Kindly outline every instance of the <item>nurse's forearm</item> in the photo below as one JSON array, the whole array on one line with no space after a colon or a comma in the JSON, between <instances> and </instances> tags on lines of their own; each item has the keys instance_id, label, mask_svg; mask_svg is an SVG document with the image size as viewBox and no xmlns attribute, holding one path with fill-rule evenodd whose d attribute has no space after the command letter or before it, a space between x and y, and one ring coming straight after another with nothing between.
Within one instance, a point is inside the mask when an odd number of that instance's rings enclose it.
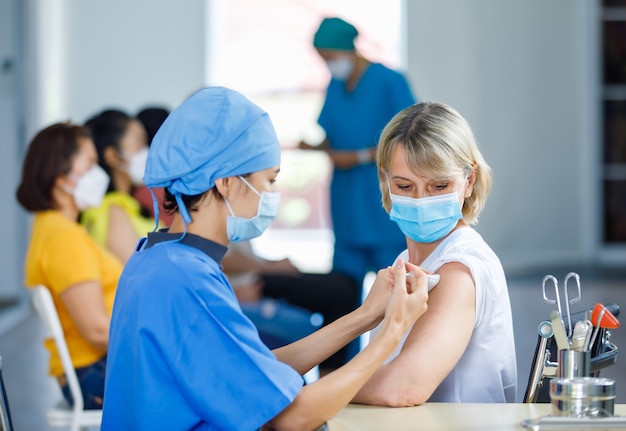
<instances>
[{"instance_id":1,"label":"nurse's forearm","mask_svg":"<svg viewBox=\"0 0 626 431\"><path fill-rule=\"evenodd\" d=\"M389 324L386 321L377 336L354 358L345 365L332 372L313 383L304 387L292 403L270 422L271 429L280 430L305 430L314 429L330 418L337 414L354 396L362 385L372 376L396 347L404 331L403 326L394 322Z\"/></svg>"},{"instance_id":2,"label":"nurse's forearm","mask_svg":"<svg viewBox=\"0 0 626 431\"><path fill-rule=\"evenodd\" d=\"M365 332L373 328L380 321L379 316L371 315L361 307L356 310L338 319L308 336L302 339L273 351L279 360L288 364L301 374L304 374L356 338Z\"/></svg>"}]
</instances>

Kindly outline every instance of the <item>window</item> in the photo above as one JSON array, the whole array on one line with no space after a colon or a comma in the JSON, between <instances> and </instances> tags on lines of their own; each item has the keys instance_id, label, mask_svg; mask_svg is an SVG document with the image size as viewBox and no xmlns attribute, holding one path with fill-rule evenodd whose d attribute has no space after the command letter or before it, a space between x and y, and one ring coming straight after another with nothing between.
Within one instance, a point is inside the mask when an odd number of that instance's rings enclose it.
<instances>
[{"instance_id":1,"label":"window","mask_svg":"<svg viewBox=\"0 0 626 431\"><path fill-rule=\"evenodd\" d=\"M608 244L626 243L626 0L603 0L603 17L601 29L602 39L602 63L603 113L602 117L603 131L603 243Z\"/></svg>"},{"instance_id":2,"label":"window","mask_svg":"<svg viewBox=\"0 0 626 431\"><path fill-rule=\"evenodd\" d=\"M240 91L269 113L283 148L281 170L277 184L282 196L279 216L267 233L252 243L258 253L269 258L289 257L302 271L327 272L331 266L333 237L329 217L327 193L333 169L324 153L306 152L295 149L300 139L315 144L323 140L324 134L316 123L329 75L323 62L312 46L313 35L322 19L328 16L340 16L355 25L360 30L356 48L372 61L382 62L392 67L400 67L400 16L401 0L378 2L355 0L264 0L209 0L208 71L207 82L211 85L223 85Z\"/></svg>"}]
</instances>

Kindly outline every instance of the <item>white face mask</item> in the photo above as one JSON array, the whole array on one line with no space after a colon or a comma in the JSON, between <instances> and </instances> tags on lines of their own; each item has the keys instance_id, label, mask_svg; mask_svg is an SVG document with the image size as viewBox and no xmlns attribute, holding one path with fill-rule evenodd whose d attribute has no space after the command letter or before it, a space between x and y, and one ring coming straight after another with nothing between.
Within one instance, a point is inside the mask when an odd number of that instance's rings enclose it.
<instances>
[{"instance_id":1,"label":"white face mask","mask_svg":"<svg viewBox=\"0 0 626 431\"><path fill-rule=\"evenodd\" d=\"M327 66L333 78L342 81L346 81L352 72L354 67L354 63L351 57L343 57L328 61Z\"/></svg>"},{"instance_id":2,"label":"white face mask","mask_svg":"<svg viewBox=\"0 0 626 431\"><path fill-rule=\"evenodd\" d=\"M145 173L145 169L149 151L148 148L143 148L134 154L129 158L128 163L126 170L130 177L132 182L136 186L143 185L143 177Z\"/></svg>"},{"instance_id":3,"label":"white face mask","mask_svg":"<svg viewBox=\"0 0 626 431\"><path fill-rule=\"evenodd\" d=\"M76 186L72 192L77 207L81 210L98 207L101 204L108 187L110 179L104 170L99 165L95 165L78 179Z\"/></svg>"}]
</instances>

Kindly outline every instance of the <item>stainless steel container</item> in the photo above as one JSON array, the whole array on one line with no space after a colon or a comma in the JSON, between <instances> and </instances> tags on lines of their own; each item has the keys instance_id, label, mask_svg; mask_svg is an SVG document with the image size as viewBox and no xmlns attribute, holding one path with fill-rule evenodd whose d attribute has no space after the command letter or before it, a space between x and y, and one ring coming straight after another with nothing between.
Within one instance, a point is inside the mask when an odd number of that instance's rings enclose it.
<instances>
[{"instance_id":1,"label":"stainless steel container","mask_svg":"<svg viewBox=\"0 0 626 431\"><path fill-rule=\"evenodd\" d=\"M614 404L616 393L615 380L606 378L578 377L573 378L555 378L550 381L551 412L552 416L585 417L609 417L614 415Z\"/></svg>"},{"instance_id":2,"label":"stainless steel container","mask_svg":"<svg viewBox=\"0 0 626 431\"><path fill-rule=\"evenodd\" d=\"M590 365L590 361L591 355L589 351L560 350L558 360L558 376L564 378L587 377L591 376Z\"/></svg>"}]
</instances>

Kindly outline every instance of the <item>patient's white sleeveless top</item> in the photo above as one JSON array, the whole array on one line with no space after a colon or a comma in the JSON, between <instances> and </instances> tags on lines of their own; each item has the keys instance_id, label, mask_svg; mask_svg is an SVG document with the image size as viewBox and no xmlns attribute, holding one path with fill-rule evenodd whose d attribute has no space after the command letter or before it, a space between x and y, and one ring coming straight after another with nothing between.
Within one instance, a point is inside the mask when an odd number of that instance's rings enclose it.
<instances>
[{"instance_id":1,"label":"patient's white sleeveless top","mask_svg":"<svg viewBox=\"0 0 626 431\"><path fill-rule=\"evenodd\" d=\"M472 403L495 402L515 402L517 381L516 360L511 309L505 275L499 259L478 233L473 228L465 227L456 230L443 240L421 265L425 270L437 272L442 265L451 262L458 262L468 267L474 279L476 291L476 316L473 332L469 343L463 355L455 367L434 392L428 401L435 402L459 402ZM394 353L387 359L386 364L397 356L408 334L407 332ZM399 255L403 260L408 261L408 250ZM372 335L379 329L375 328Z\"/></svg>"}]
</instances>

